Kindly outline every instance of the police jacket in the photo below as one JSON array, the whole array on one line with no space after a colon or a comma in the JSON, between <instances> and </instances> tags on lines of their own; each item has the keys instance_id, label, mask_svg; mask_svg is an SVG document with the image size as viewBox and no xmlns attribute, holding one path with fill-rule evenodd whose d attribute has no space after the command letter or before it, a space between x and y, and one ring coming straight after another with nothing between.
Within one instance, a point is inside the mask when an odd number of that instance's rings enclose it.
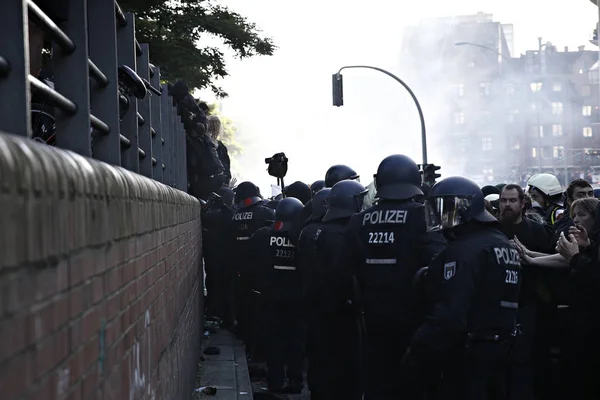
<instances>
[{"instance_id":1,"label":"police jacket","mask_svg":"<svg viewBox=\"0 0 600 400\"><path fill-rule=\"evenodd\" d=\"M302 288L303 304L310 309L318 308L314 291L316 287L311 283L315 280L316 254L316 235L321 221L314 221L307 224L302 230L298 241L297 254L297 265L302 281Z\"/></svg>"},{"instance_id":2,"label":"police jacket","mask_svg":"<svg viewBox=\"0 0 600 400\"><path fill-rule=\"evenodd\" d=\"M312 200L309 200L303 208L301 212L298 216L297 219L293 225L290 234L290 238L294 244L298 245L301 232L306 224L312 212Z\"/></svg>"},{"instance_id":3,"label":"police jacket","mask_svg":"<svg viewBox=\"0 0 600 400\"><path fill-rule=\"evenodd\" d=\"M506 342L514 330L521 279L521 270L518 252L495 226L472 223L454 229L455 237L448 242L448 247L435 258L430 265L428 277L432 282L436 294L426 320L415 333L411 342L411 353L415 357L445 352L458 345L463 345L468 336L484 341L496 339Z\"/></svg>"},{"instance_id":4,"label":"police jacket","mask_svg":"<svg viewBox=\"0 0 600 400\"><path fill-rule=\"evenodd\" d=\"M352 275L348 268L339 262L340 254L342 250L344 234L349 218L342 218L325 223L321 223L316 230L314 238L315 242L315 262L311 269L311 280L306 290L310 293L313 304L317 307L315 311L321 314L336 314L350 310L347 305L349 300L355 300L352 290Z\"/></svg>"},{"instance_id":5,"label":"police jacket","mask_svg":"<svg viewBox=\"0 0 600 400\"><path fill-rule=\"evenodd\" d=\"M249 242L253 234L260 228L270 225L275 220L275 214L273 210L258 203L256 203L248 207L241 208L232 215L228 228L227 238L228 250L228 263L231 268L240 275L246 273L250 267L249 260Z\"/></svg>"},{"instance_id":6,"label":"police jacket","mask_svg":"<svg viewBox=\"0 0 600 400\"><path fill-rule=\"evenodd\" d=\"M251 258L253 277L253 289L261 294L269 304L285 308L295 308L301 305L301 279L296 266L296 248L291 242L287 233L278 231L271 227L265 227L258 230L251 239Z\"/></svg>"},{"instance_id":7,"label":"police jacket","mask_svg":"<svg viewBox=\"0 0 600 400\"><path fill-rule=\"evenodd\" d=\"M383 201L351 218L345 237L340 262L356 275L362 294L362 303L367 321L371 319L387 320L402 323L412 323L415 316L415 290L413 286L413 279L419 268L428 265L431 259L445 247L445 240L440 233L426 234L426 229L423 205L411 200L406 201Z\"/></svg>"},{"instance_id":8,"label":"police jacket","mask_svg":"<svg viewBox=\"0 0 600 400\"><path fill-rule=\"evenodd\" d=\"M216 263L224 261L223 259L226 242L226 227L231 221L234 211L223 204L214 207L202 214L202 232L203 256L207 263Z\"/></svg>"}]
</instances>

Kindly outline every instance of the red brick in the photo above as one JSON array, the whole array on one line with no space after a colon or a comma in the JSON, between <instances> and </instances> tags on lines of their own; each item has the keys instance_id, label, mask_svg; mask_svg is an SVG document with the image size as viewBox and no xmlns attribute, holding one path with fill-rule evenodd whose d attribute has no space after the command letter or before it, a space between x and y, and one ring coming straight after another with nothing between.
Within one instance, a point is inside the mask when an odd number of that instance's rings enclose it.
<instances>
[{"instance_id":1,"label":"red brick","mask_svg":"<svg viewBox=\"0 0 600 400\"><path fill-rule=\"evenodd\" d=\"M54 295L58 292L57 279L57 272L56 268L48 267L38 269L35 278L36 282L35 293L35 299L38 301L46 299Z\"/></svg>"},{"instance_id":2,"label":"red brick","mask_svg":"<svg viewBox=\"0 0 600 400\"><path fill-rule=\"evenodd\" d=\"M92 395L96 390L98 382L98 372L96 367L95 367L85 376L83 384L83 398L85 399L92 398Z\"/></svg>"},{"instance_id":3,"label":"red brick","mask_svg":"<svg viewBox=\"0 0 600 400\"><path fill-rule=\"evenodd\" d=\"M83 362L85 374L92 367L96 367L98 363L99 359L99 340L97 335L93 339L86 343L84 350Z\"/></svg>"},{"instance_id":4,"label":"red brick","mask_svg":"<svg viewBox=\"0 0 600 400\"><path fill-rule=\"evenodd\" d=\"M72 354L68 361L68 365L70 372L71 382L77 382L83 378L85 370L84 359L84 352L83 348L78 350Z\"/></svg>"},{"instance_id":5,"label":"red brick","mask_svg":"<svg viewBox=\"0 0 600 400\"><path fill-rule=\"evenodd\" d=\"M71 352L75 351L83 342L82 329L82 320L80 317L79 319L72 321L69 327L70 348Z\"/></svg>"},{"instance_id":6,"label":"red brick","mask_svg":"<svg viewBox=\"0 0 600 400\"><path fill-rule=\"evenodd\" d=\"M96 304L101 301L104 295L104 282L102 277L95 277L92 281L92 304Z\"/></svg>"},{"instance_id":7,"label":"red brick","mask_svg":"<svg viewBox=\"0 0 600 400\"><path fill-rule=\"evenodd\" d=\"M13 355L21 351L28 343L28 338L26 333L27 329L27 323L28 315L21 315L11 318L7 318L0 323L0 365L2 363Z\"/></svg>"},{"instance_id":8,"label":"red brick","mask_svg":"<svg viewBox=\"0 0 600 400\"><path fill-rule=\"evenodd\" d=\"M55 374L51 374L38 383L33 390L33 394L29 394L29 398L35 399L54 400L58 399L57 394L57 382Z\"/></svg>"},{"instance_id":9,"label":"red brick","mask_svg":"<svg viewBox=\"0 0 600 400\"><path fill-rule=\"evenodd\" d=\"M84 341L87 340L98 333L101 325L101 317L98 308L93 308L82 317L82 336Z\"/></svg>"},{"instance_id":10,"label":"red brick","mask_svg":"<svg viewBox=\"0 0 600 400\"><path fill-rule=\"evenodd\" d=\"M3 398L10 399L15 398L26 391L32 382L31 355L30 353L22 353L0 367L0 392Z\"/></svg>"},{"instance_id":11,"label":"red brick","mask_svg":"<svg viewBox=\"0 0 600 400\"><path fill-rule=\"evenodd\" d=\"M81 400L83 399L82 394L82 382L77 382L70 391L67 400Z\"/></svg>"},{"instance_id":12,"label":"red brick","mask_svg":"<svg viewBox=\"0 0 600 400\"><path fill-rule=\"evenodd\" d=\"M54 322L54 330L66 324L69 319L70 309L70 298L65 294L64 294L54 299L54 306L53 310L54 312L53 318Z\"/></svg>"},{"instance_id":13,"label":"red brick","mask_svg":"<svg viewBox=\"0 0 600 400\"><path fill-rule=\"evenodd\" d=\"M108 271L105 275L105 279L106 283L105 286L108 293L113 293L115 292L119 289L120 285L120 272L118 267L116 267Z\"/></svg>"},{"instance_id":14,"label":"red brick","mask_svg":"<svg viewBox=\"0 0 600 400\"><path fill-rule=\"evenodd\" d=\"M82 267L85 262L82 252L77 254L72 256L72 257L69 261L69 283L71 287L77 285L83 281L83 267Z\"/></svg>"},{"instance_id":15,"label":"red brick","mask_svg":"<svg viewBox=\"0 0 600 400\"><path fill-rule=\"evenodd\" d=\"M69 295L70 317L73 318L81 314L84 310L84 297L83 290L84 290L83 286L72 289Z\"/></svg>"},{"instance_id":16,"label":"red brick","mask_svg":"<svg viewBox=\"0 0 600 400\"><path fill-rule=\"evenodd\" d=\"M107 321L112 321L119 313L121 309L120 306L120 296L118 292L107 299Z\"/></svg>"}]
</instances>

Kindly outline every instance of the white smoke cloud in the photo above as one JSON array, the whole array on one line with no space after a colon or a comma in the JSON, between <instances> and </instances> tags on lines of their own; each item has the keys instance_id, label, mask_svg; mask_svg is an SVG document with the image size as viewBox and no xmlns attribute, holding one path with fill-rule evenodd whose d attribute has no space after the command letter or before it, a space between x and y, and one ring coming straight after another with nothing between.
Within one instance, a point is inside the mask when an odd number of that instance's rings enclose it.
<instances>
[{"instance_id":1,"label":"white smoke cloud","mask_svg":"<svg viewBox=\"0 0 600 400\"><path fill-rule=\"evenodd\" d=\"M360 172L364 184L369 184L380 160L391 153L404 153L421 163L421 143L419 119L414 105L407 92L389 77L375 71L347 70L343 72L345 106L336 109L331 102L331 75L344 65L363 64L378 66L397 74L411 85L407 77L417 73L424 75L439 73L441 66L434 63L412 66L402 65L402 34L406 26L415 25L424 17L474 14L482 10L493 13L497 21L515 24L515 46L519 52L537 46L537 37L542 36L560 46L567 45L573 47L586 42L597 21L592 4L583 0L570 2L526 1L459 0L452 2L437 0L407 5L393 0L372 0L368 2L351 0L308 0L301 2L274 0L221 0L222 4L229 6L257 24L268 35L273 37L279 47L273 57L261 57L240 61L233 58L228 60L230 76L221 84L231 96L222 103L223 113L234 120L239 130L238 137L245 147L245 153L239 159L241 170L233 172L242 179L256 182L265 194L270 193L270 185L276 181L266 173L265 158L282 151L290 158L287 184L299 179L307 183L324 178L325 171L331 164L344 163ZM424 104L426 122L435 136L435 117L445 111L445 93L416 93ZM448 151L429 139L429 161L442 164L444 175L457 173L462 167L453 164ZM433 36L441 36L444 32L429 32ZM210 99L210 93L202 92L203 97Z\"/></svg>"}]
</instances>

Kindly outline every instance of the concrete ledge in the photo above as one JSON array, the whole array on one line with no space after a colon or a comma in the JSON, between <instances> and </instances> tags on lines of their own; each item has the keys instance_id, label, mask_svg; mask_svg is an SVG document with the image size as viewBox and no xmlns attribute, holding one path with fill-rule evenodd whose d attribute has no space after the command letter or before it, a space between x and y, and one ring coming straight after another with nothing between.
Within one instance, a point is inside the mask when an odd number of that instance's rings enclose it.
<instances>
[{"instance_id":1,"label":"concrete ledge","mask_svg":"<svg viewBox=\"0 0 600 400\"><path fill-rule=\"evenodd\" d=\"M203 370L201 381L201 386L213 386L217 388L217 395L209 397L212 399L225 400L252 400L253 398L251 385L244 346L241 341L236 340L233 334L224 330L220 330L215 334L211 335L203 347L215 346L220 349L220 354L216 355L204 355Z\"/></svg>"},{"instance_id":2,"label":"concrete ledge","mask_svg":"<svg viewBox=\"0 0 600 400\"><path fill-rule=\"evenodd\" d=\"M109 243L116 240L194 221L200 217L199 201L188 194L132 172L66 151L12 135L0 133L0 227L0 268L11 267L26 263L33 263L66 254L87 247Z\"/></svg>"}]
</instances>

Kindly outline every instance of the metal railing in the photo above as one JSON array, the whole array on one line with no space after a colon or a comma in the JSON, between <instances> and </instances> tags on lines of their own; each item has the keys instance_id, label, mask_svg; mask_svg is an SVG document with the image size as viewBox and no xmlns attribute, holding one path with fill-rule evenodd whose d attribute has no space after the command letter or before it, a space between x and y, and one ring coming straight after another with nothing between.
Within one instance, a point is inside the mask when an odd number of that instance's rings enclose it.
<instances>
[{"instance_id":1,"label":"metal railing","mask_svg":"<svg viewBox=\"0 0 600 400\"><path fill-rule=\"evenodd\" d=\"M56 146L127 169L185 191L187 187L185 132L172 98L168 93L167 84L161 84L160 68L151 64L148 45L137 41L135 35L135 15L124 13L114 0L69 1L67 20L58 24L51 19L31 0L12 0L2 5L3 22L0 26L0 37L12 39L0 41L0 131L30 138L32 134L31 115L31 93L41 96L55 109ZM29 73L29 25L30 21L40 27L52 41L52 70L54 78L54 89Z\"/></svg>"}]
</instances>

